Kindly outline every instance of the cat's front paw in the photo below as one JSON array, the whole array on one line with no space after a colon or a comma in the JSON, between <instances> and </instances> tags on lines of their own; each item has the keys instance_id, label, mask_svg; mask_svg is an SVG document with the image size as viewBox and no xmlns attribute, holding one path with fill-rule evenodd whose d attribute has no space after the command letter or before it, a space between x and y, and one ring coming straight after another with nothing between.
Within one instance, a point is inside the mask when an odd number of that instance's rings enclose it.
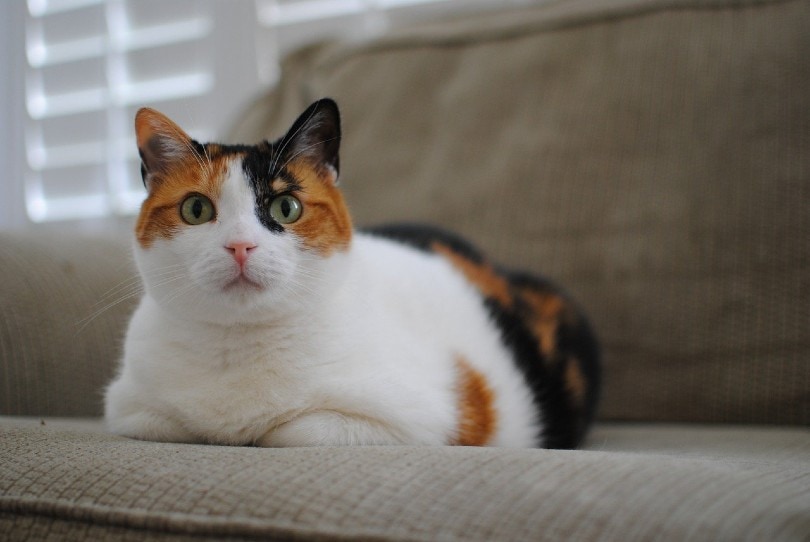
<instances>
[{"instance_id":1,"label":"cat's front paw","mask_svg":"<svg viewBox=\"0 0 810 542\"><path fill-rule=\"evenodd\" d=\"M329 446L384 445L405 444L404 440L396 435L394 431L377 420L333 411L321 410L302 415L273 429L257 440L256 445L266 447L296 447Z\"/></svg>"},{"instance_id":2,"label":"cat's front paw","mask_svg":"<svg viewBox=\"0 0 810 542\"><path fill-rule=\"evenodd\" d=\"M199 442L198 438L179 424L164 416L145 410L122 415L109 414L105 416L105 423L108 430L112 433L122 436L143 440L166 442L188 443Z\"/></svg>"},{"instance_id":3,"label":"cat's front paw","mask_svg":"<svg viewBox=\"0 0 810 542\"><path fill-rule=\"evenodd\" d=\"M200 440L178 422L148 406L138 399L138 394L133 392L119 379L108 388L105 399L105 414L104 419L107 430L118 435L143 440L167 442L181 442L185 443L196 442Z\"/></svg>"}]
</instances>

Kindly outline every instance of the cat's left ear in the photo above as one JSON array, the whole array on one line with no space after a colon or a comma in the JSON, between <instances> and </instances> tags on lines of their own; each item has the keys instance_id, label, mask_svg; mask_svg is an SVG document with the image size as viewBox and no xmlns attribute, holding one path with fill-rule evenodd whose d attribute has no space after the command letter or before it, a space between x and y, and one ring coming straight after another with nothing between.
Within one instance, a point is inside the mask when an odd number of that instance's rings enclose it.
<instances>
[{"instance_id":1,"label":"cat's left ear","mask_svg":"<svg viewBox=\"0 0 810 542\"><path fill-rule=\"evenodd\" d=\"M174 167L184 164L190 159L194 159L194 148L195 142L179 126L166 116L158 111L148 108L142 108L137 113L135 119L135 127L137 143L142 163L141 170L144 186L149 190L154 179L162 174L166 174Z\"/></svg>"},{"instance_id":2,"label":"cat's left ear","mask_svg":"<svg viewBox=\"0 0 810 542\"><path fill-rule=\"evenodd\" d=\"M341 135L339 108L334 100L327 98L323 98L310 105L298 118L278 144L284 158L283 164L300 158L307 161L321 173L331 184L337 184L339 173L339 150Z\"/></svg>"}]
</instances>

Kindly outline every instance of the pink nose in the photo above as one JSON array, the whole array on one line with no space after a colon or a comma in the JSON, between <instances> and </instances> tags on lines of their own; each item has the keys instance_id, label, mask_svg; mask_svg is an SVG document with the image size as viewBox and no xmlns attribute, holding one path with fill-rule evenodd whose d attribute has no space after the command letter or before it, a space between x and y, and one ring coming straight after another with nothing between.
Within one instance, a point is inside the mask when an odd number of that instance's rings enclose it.
<instances>
[{"instance_id":1,"label":"pink nose","mask_svg":"<svg viewBox=\"0 0 810 542\"><path fill-rule=\"evenodd\" d=\"M243 267L248 258L250 251L258 246L250 242L231 242L224 247L230 252L240 267Z\"/></svg>"}]
</instances>

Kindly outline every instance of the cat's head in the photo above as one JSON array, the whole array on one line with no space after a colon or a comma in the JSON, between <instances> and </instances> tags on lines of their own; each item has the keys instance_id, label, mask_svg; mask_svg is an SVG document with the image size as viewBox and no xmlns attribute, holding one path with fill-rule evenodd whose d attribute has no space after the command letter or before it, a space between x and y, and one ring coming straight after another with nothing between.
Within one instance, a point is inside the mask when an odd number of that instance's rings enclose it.
<instances>
[{"instance_id":1,"label":"cat's head","mask_svg":"<svg viewBox=\"0 0 810 542\"><path fill-rule=\"evenodd\" d=\"M135 118L137 141L142 161L142 176L148 192L136 224L136 258L147 292L163 307L211 321L237 321L282 313L311 298L323 297L339 278L341 255L350 247L352 232L351 220L337 184L339 166L340 120L336 103L326 98L312 104L280 140L252 145L225 145L196 142L166 116L152 109L140 109Z\"/></svg>"}]
</instances>

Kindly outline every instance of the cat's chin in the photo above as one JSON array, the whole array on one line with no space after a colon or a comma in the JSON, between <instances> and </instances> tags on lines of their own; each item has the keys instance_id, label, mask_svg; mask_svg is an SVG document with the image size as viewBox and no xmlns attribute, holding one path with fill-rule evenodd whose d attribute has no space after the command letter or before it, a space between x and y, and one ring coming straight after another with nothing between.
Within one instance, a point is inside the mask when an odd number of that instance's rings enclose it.
<instances>
[{"instance_id":1,"label":"cat's chin","mask_svg":"<svg viewBox=\"0 0 810 542\"><path fill-rule=\"evenodd\" d=\"M273 301L278 302L277 295L274 288L269 287L247 277L240 275L221 286L218 292L212 297L224 307L226 306L238 312L245 310L249 311L255 309L272 305Z\"/></svg>"},{"instance_id":2,"label":"cat's chin","mask_svg":"<svg viewBox=\"0 0 810 542\"><path fill-rule=\"evenodd\" d=\"M186 318L208 323L231 325L248 323L255 324L262 322L270 323L276 319L276 309L285 302L284 298L279 298L273 288L262 287L246 280L236 280L214 291L209 290L204 295L205 301L178 299L176 307L171 308L174 312L179 308Z\"/></svg>"}]
</instances>

